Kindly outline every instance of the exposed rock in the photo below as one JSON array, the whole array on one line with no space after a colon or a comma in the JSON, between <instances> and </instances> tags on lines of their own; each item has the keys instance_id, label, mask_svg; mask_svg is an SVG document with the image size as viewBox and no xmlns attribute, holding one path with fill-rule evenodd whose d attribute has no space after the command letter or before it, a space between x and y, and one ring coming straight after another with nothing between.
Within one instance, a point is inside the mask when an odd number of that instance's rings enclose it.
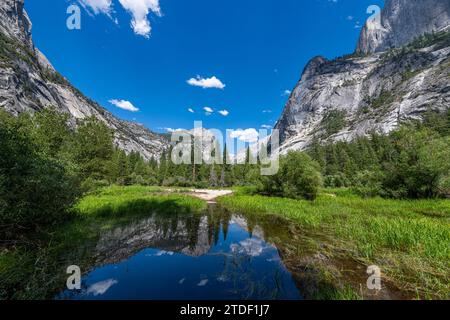
<instances>
[{"instance_id":1,"label":"exposed rock","mask_svg":"<svg viewBox=\"0 0 450 320\"><path fill-rule=\"evenodd\" d=\"M290 97L281 117L275 126L280 132L281 146L280 150L283 154L290 150L303 150L316 138L329 141L350 140L373 131L387 133L397 128L399 124L410 119L420 119L422 113L430 109L444 111L450 107L450 33L441 32L422 41L410 41L424 32L440 29L445 23L449 24L450 1L412 1L388 0L382 15L385 23L389 22L389 32L378 38L379 42L374 42L367 35L367 28L361 33L360 48L368 48L368 51L379 51L392 46L398 46L408 42L407 46L383 52L378 52L367 55L357 54L329 61L321 57L314 58L306 67L299 82ZM432 15L434 9L439 9L438 19ZM423 14L412 13L423 10Z\"/></svg>"},{"instance_id":2,"label":"exposed rock","mask_svg":"<svg viewBox=\"0 0 450 320\"><path fill-rule=\"evenodd\" d=\"M159 158L162 152L168 148L169 144L166 136L154 133L139 124L121 120L115 117L109 112L93 101L86 97L57 72L44 55L39 50L34 48L31 36L31 23L23 7L23 0L3 0L0 5L0 106L15 115L25 112L36 112L51 106L62 112L70 114L71 124L76 125L79 120L89 117L95 117L107 124L114 131L116 144L128 153L133 152L139 152L147 161L152 157Z\"/></svg>"},{"instance_id":3,"label":"exposed rock","mask_svg":"<svg viewBox=\"0 0 450 320\"><path fill-rule=\"evenodd\" d=\"M425 34L449 29L450 25L450 1L446 0L386 0L385 7L380 16L368 21L362 31L358 46L357 51L365 54L384 51L391 48L399 47L405 45L417 37Z\"/></svg>"},{"instance_id":4,"label":"exposed rock","mask_svg":"<svg viewBox=\"0 0 450 320\"><path fill-rule=\"evenodd\" d=\"M187 215L182 218L176 216L170 217L161 217L154 215L147 219L103 233L96 247L96 264L100 265L118 263L126 259L140 251L147 248L153 248L161 250L161 252L175 253L181 253L189 256L198 257L207 253L211 247L209 232L210 224L206 216L201 217L196 228L188 228L189 220L193 218Z\"/></svg>"}]
</instances>

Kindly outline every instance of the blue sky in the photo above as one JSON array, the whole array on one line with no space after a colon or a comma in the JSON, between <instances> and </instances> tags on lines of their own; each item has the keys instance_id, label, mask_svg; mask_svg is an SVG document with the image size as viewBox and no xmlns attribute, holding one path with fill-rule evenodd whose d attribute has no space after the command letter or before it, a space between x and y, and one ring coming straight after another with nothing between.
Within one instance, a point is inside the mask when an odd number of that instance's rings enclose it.
<instances>
[{"instance_id":1,"label":"blue sky","mask_svg":"<svg viewBox=\"0 0 450 320\"><path fill-rule=\"evenodd\" d=\"M383 0L150 0L83 0L87 6L81 10L81 30L70 30L66 27L67 7L79 1L26 0L26 8L33 22L33 35L35 43L59 71L84 93L121 118L142 123L154 131L164 132L166 128L192 128L195 120L202 120L205 127L221 129L258 128L264 125L274 125L281 113L288 98L284 92L295 86L307 61L318 54L331 58L353 52L361 27L369 16L366 11L370 5L383 5ZM137 108L137 113L121 109L111 103L130 109ZM206 106L214 112L208 115L204 110ZM216 88L203 88L192 84L211 86ZM134 17L136 23L134 28L130 25ZM226 116L217 112L227 110ZM149 15L144 14L149 7ZM188 112L190 107L195 113Z\"/></svg>"}]
</instances>

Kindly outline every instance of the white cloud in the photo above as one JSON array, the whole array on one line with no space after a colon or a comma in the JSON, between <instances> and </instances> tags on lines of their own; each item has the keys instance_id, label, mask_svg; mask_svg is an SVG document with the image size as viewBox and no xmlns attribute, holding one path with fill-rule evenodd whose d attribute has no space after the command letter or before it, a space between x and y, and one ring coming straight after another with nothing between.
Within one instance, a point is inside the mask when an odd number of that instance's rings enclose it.
<instances>
[{"instance_id":1,"label":"white cloud","mask_svg":"<svg viewBox=\"0 0 450 320\"><path fill-rule=\"evenodd\" d=\"M258 141L259 134L257 130L253 128L243 130L241 129L235 130L230 132L230 138L236 139L234 138L236 138L244 142L246 142L253 143Z\"/></svg>"},{"instance_id":2,"label":"white cloud","mask_svg":"<svg viewBox=\"0 0 450 320\"><path fill-rule=\"evenodd\" d=\"M219 80L216 76L214 76L210 78L203 78L199 76L195 77L197 78L192 78L187 81L188 84L192 86L200 87L206 89L212 88L223 89L227 86L221 82L223 81Z\"/></svg>"},{"instance_id":3,"label":"white cloud","mask_svg":"<svg viewBox=\"0 0 450 320\"><path fill-rule=\"evenodd\" d=\"M225 116L225 117L229 115L229 111L225 110L222 110L218 112L223 116Z\"/></svg>"},{"instance_id":4,"label":"white cloud","mask_svg":"<svg viewBox=\"0 0 450 320\"><path fill-rule=\"evenodd\" d=\"M266 109L261 112L263 113L272 113L272 110L268 109Z\"/></svg>"},{"instance_id":5,"label":"white cloud","mask_svg":"<svg viewBox=\"0 0 450 320\"><path fill-rule=\"evenodd\" d=\"M104 13L102 14L110 15L110 14L112 10L112 0L79 0L80 4L86 9L90 10L95 14Z\"/></svg>"},{"instance_id":6,"label":"white cloud","mask_svg":"<svg viewBox=\"0 0 450 320\"><path fill-rule=\"evenodd\" d=\"M195 112L192 108L188 108L188 111L191 113L195 113Z\"/></svg>"},{"instance_id":7,"label":"white cloud","mask_svg":"<svg viewBox=\"0 0 450 320\"><path fill-rule=\"evenodd\" d=\"M205 111L206 115L211 115L214 111L212 108L208 107L204 107L203 110Z\"/></svg>"},{"instance_id":8,"label":"white cloud","mask_svg":"<svg viewBox=\"0 0 450 320\"><path fill-rule=\"evenodd\" d=\"M197 285L197 286L201 287L206 286L206 285L209 281L208 279L204 279L200 281Z\"/></svg>"},{"instance_id":9,"label":"white cloud","mask_svg":"<svg viewBox=\"0 0 450 320\"><path fill-rule=\"evenodd\" d=\"M124 100L123 100L112 99L108 102L115 106L121 109L133 112L137 112L140 110L134 106L131 102Z\"/></svg>"},{"instance_id":10,"label":"white cloud","mask_svg":"<svg viewBox=\"0 0 450 320\"><path fill-rule=\"evenodd\" d=\"M230 245L230 248L233 253L241 254L253 257L258 257L264 252L262 251L268 248L268 246L265 246L263 242L261 240L252 238L250 239L244 240L242 241L238 244L234 244Z\"/></svg>"},{"instance_id":11,"label":"white cloud","mask_svg":"<svg viewBox=\"0 0 450 320\"><path fill-rule=\"evenodd\" d=\"M285 90L282 95L283 96L289 96L292 92L289 90Z\"/></svg>"},{"instance_id":12,"label":"white cloud","mask_svg":"<svg viewBox=\"0 0 450 320\"><path fill-rule=\"evenodd\" d=\"M176 129L172 128L160 128L170 133L178 132L187 131L184 129L180 128Z\"/></svg>"},{"instance_id":13,"label":"white cloud","mask_svg":"<svg viewBox=\"0 0 450 320\"><path fill-rule=\"evenodd\" d=\"M107 280L95 283L88 287L87 292L87 294L92 294L95 296L102 295L106 293L111 287L118 283L118 281L114 279L109 279Z\"/></svg>"},{"instance_id":14,"label":"white cloud","mask_svg":"<svg viewBox=\"0 0 450 320\"><path fill-rule=\"evenodd\" d=\"M270 125L261 125L261 128L266 129L270 129L273 127Z\"/></svg>"},{"instance_id":15,"label":"white cloud","mask_svg":"<svg viewBox=\"0 0 450 320\"><path fill-rule=\"evenodd\" d=\"M122 6L132 17L131 26L135 34L149 38L152 28L148 16L151 12L158 16L162 16L159 0L118 0ZM117 18L112 18L111 15L113 12L113 5L112 0L78 0L81 5L91 14L100 14L100 13L108 15L117 25L118 23Z\"/></svg>"},{"instance_id":16,"label":"white cloud","mask_svg":"<svg viewBox=\"0 0 450 320\"><path fill-rule=\"evenodd\" d=\"M151 25L148 16L150 12L154 13L158 16L162 16L161 9L159 4L159 0L119 0L120 4L130 13L132 17L131 26L136 34L143 36L147 38L151 35Z\"/></svg>"}]
</instances>

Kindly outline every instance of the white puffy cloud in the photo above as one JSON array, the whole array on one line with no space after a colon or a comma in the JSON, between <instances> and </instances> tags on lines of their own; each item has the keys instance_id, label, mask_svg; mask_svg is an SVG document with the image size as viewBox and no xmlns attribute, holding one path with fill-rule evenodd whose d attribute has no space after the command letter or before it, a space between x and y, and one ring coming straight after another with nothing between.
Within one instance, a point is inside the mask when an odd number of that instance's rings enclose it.
<instances>
[{"instance_id":1,"label":"white puffy cloud","mask_svg":"<svg viewBox=\"0 0 450 320\"><path fill-rule=\"evenodd\" d=\"M188 108L188 111L191 113L195 113L195 112L192 108Z\"/></svg>"},{"instance_id":2,"label":"white puffy cloud","mask_svg":"<svg viewBox=\"0 0 450 320\"><path fill-rule=\"evenodd\" d=\"M223 116L225 116L225 117L229 115L229 111L225 110L222 110L218 112Z\"/></svg>"},{"instance_id":3,"label":"white puffy cloud","mask_svg":"<svg viewBox=\"0 0 450 320\"><path fill-rule=\"evenodd\" d=\"M273 127L270 125L261 125L261 128L266 129L270 129Z\"/></svg>"},{"instance_id":4,"label":"white puffy cloud","mask_svg":"<svg viewBox=\"0 0 450 320\"><path fill-rule=\"evenodd\" d=\"M152 13L158 16L162 16L159 0L118 0L122 6L132 17L131 26L135 34L149 38L152 29L148 16L151 12ZM112 0L78 0L84 8L85 8L90 12L97 14L103 13L111 17L113 10ZM113 19L117 25L117 19Z\"/></svg>"},{"instance_id":5,"label":"white puffy cloud","mask_svg":"<svg viewBox=\"0 0 450 320\"><path fill-rule=\"evenodd\" d=\"M260 256L263 252L264 250L268 248L268 246L264 244L261 240L252 238L251 239L247 239L242 241L238 244L234 244L230 245L230 250L234 253L245 255L252 257L256 257Z\"/></svg>"},{"instance_id":6,"label":"white puffy cloud","mask_svg":"<svg viewBox=\"0 0 450 320\"><path fill-rule=\"evenodd\" d=\"M159 4L159 0L119 0L119 1L123 8L127 10L132 16L131 26L136 34L143 36L147 38L151 35L151 25L148 16L150 12L154 13L158 16L162 16L161 9Z\"/></svg>"},{"instance_id":7,"label":"white puffy cloud","mask_svg":"<svg viewBox=\"0 0 450 320\"><path fill-rule=\"evenodd\" d=\"M199 76L195 77L197 78L192 78L188 80L187 81L188 84L192 86L200 87L205 89L214 88L219 89L223 89L227 86L224 83L215 76L214 76L210 78L203 78Z\"/></svg>"},{"instance_id":8,"label":"white puffy cloud","mask_svg":"<svg viewBox=\"0 0 450 320\"><path fill-rule=\"evenodd\" d=\"M98 14L101 13L109 15L111 13L112 9L112 0L79 0L80 4L86 9L91 10L94 14Z\"/></svg>"},{"instance_id":9,"label":"white puffy cloud","mask_svg":"<svg viewBox=\"0 0 450 320\"><path fill-rule=\"evenodd\" d=\"M230 132L230 138L236 139L235 138L245 142L253 143L258 141L259 134L257 130L254 128L250 128L244 130L240 129L236 130Z\"/></svg>"},{"instance_id":10,"label":"white puffy cloud","mask_svg":"<svg viewBox=\"0 0 450 320\"><path fill-rule=\"evenodd\" d=\"M172 128L161 128L170 133L178 132L187 131L184 129L180 128L176 129Z\"/></svg>"},{"instance_id":11,"label":"white puffy cloud","mask_svg":"<svg viewBox=\"0 0 450 320\"><path fill-rule=\"evenodd\" d=\"M203 109L207 115L211 115L214 111L212 108L208 107L204 107Z\"/></svg>"},{"instance_id":12,"label":"white puffy cloud","mask_svg":"<svg viewBox=\"0 0 450 320\"><path fill-rule=\"evenodd\" d=\"M292 92L289 90L285 90L282 95L283 96L289 96Z\"/></svg>"},{"instance_id":13,"label":"white puffy cloud","mask_svg":"<svg viewBox=\"0 0 450 320\"><path fill-rule=\"evenodd\" d=\"M125 100L112 99L108 102L115 106L121 109L133 112L138 112L139 110L139 109L135 107L132 103L126 100Z\"/></svg>"},{"instance_id":14,"label":"white puffy cloud","mask_svg":"<svg viewBox=\"0 0 450 320\"><path fill-rule=\"evenodd\" d=\"M95 296L102 295L106 293L111 287L118 283L118 281L114 279L109 279L104 281L98 282L93 284L87 288L87 294L92 294Z\"/></svg>"}]
</instances>

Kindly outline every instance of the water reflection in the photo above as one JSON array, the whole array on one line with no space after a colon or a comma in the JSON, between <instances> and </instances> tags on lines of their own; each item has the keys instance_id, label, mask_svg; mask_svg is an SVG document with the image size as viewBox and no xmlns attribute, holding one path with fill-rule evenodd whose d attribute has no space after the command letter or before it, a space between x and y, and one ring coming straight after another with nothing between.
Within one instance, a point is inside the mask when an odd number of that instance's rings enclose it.
<instances>
[{"instance_id":1,"label":"water reflection","mask_svg":"<svg viewBox=\"0 0 450 320\"><path fill-rule=\"evenodd\" d=\"M231 214L211 205L208 211L201 215L174 214L166 215L155 214L146 218L101 234L94 253L95 267L82 278L82 291L65 291L57 297L64 299L300 299L301 297L291 275L281 260L277 248L266 241L264 229L255 219Z\"/></svg>"}]
</instances>

